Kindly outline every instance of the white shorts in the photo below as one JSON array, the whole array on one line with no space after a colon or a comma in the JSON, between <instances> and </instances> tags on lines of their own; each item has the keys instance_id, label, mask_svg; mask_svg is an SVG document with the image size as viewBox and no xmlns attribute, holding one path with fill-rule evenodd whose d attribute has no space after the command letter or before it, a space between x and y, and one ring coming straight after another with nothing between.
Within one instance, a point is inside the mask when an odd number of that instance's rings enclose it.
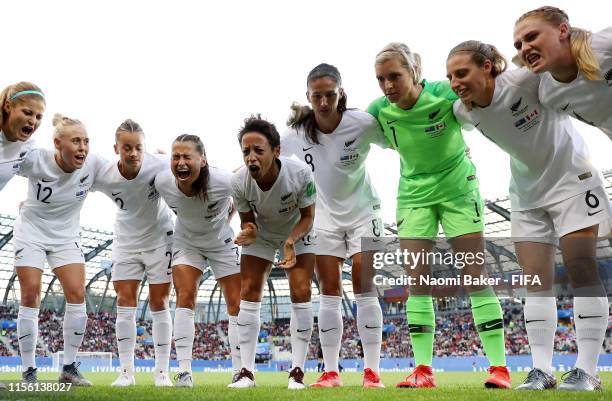
<instances>
[{"instance_id":1,"label":"white shorts","mask_svg":"<svg viewBox=\"0 0 612 401\"><path fill-rule=\"evenodd\" d=\"M351 257L359 252L384 250L384 241L374 242L373 239L384 235L384 227L381 218L375 218L370 221L359 226L353 229L332 231L317 229L318 246L317 250L317 254L322 256L326 255L333 256L343 259Z\"/></svg>"},{"instance_id":2,"label":"white shorts","mask_svg":"<svg viewBox=\"0 0 612 401\"><path fill-rule=\"evenodd\" d=\"M56 268L70 264L84 264L85 261L83 253L78 242L74 242L66 244L54 245L46 245L32 242L30 243L21 242L14 239L13 243L14 253L14 267L33 267L44 270L46 260L52 270Z\"/></svg>"},{"instance_id":3,"label":"white shorts","mask_svg":"<svg viewBox=\"0 0 612 401\"><path fill-rule=\"evenodd\" d=\"M559 238L578 230L600 224L599 236L604 237L609 234L610 230L609 222L612 217L612 207L607 194L603 187L598 187L586 192L548 206L530 210L511 212L511 230L513 241L517 242L526 241L556 244Z\"/></svg>"},{"instance_id":4,"label":"white shorts","mask_svg":"<svg viewBox=\"0 0 612 401\"><path fill-rule=\"evenodd\" d=\"M257 236L256 242L251 245L242 247L242 254L245 255L255 256L273 263L278 250L279 260L281 260L284 256L284 243L286 239L273 239L271 240L261 236ZM313 231L295 243L295 250L296 256L298 255L310 253L316 254L318 249L318 238Z\"/></svg>"},{"instance_id":5,"label":"white shorts","mask_svg":"<svg viewBox=\"0 0 612 401\"><path fill-rule=\"evenodd\" d=\"M198 249L185 246L177 245L173 247L172 261L171 263L172 267L179 265L188 265L198 269L204 272L209 265L216 280L231 275L240 273L240 255L238 246L231 242L223 249L212 251L202 249Z\"/></svg>"},{"instance_id":6,"label":"white shorts","mask_svg":"<svg viewBox=\"0 0 612 401\"><path fill-rule=\"evenodd\" d=\"M137 280L142 281L146 273L147 281L151 284L160 284L172 282L172 272L171 268L172 254L172 248L171 244L166 244L154 249L140 252L131 252L117 249L113 249L111 258L113 262L111 281L132 280Z\"/></svg>"}]
</instances>

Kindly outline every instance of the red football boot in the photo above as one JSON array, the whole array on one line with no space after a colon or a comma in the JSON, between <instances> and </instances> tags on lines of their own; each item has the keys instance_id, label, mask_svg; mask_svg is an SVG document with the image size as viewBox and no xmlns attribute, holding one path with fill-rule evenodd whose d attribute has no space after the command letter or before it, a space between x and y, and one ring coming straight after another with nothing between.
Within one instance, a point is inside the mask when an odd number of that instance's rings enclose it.
<instances>
[{"instance_id":1,"label":"red football boot","mask_svg":"<svg viewBox=\"0 0 612 401\"><path fill-rule=\"evenodd\" d=\"M380 378L378 374L371 369L370 368L366 368L365 370L364 368L363 387L366 388L385 388L384 384L380 381Z\"/></svg>"},{"instance_id":2,"label":"red football boot","mask_svg":"<svg viewBox=\"0 0 612 401\"><path fill-rule=\"evenodd\" d=\"M338 373L333 371L328 372L324 372L319 378L316 382L311 384L310 387L321 388L342 387L342 383L340 377Z\"/></svg>"},{"instance_id":3,"label":"red football boot","mask_svg":"<svg viewBox=\"0 0 612 401\"><path fill-rule=\"evenodd\" d=\"M511 380L509 370L504 366L492 366L488 368L488 371L491 376L486 380L485 385L486 388L490 388L511 389Z\"/></svg>"},{"instance_id":4,"label":"red football boot","mask_svg":"<svg viewBox=\"0 0 612 401\"><path fill-rule=\"evenodd\" d=\"M410 376L409 376L403 381L397 384L396 387L401 388L432 388L436 387L436 383L433 374L431 366L422 365L418 365Z\"/></svg>"}]
</instances>

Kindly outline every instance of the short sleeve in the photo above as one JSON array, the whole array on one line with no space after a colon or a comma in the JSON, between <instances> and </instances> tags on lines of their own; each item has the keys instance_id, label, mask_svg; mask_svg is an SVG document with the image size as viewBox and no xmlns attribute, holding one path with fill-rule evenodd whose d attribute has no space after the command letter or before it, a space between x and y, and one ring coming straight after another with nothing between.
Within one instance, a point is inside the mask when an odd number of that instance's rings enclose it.
<instances>
[{"instance_id":1,"label":"short sleeve","mask_svg":"<svg viewBox=\"0 0 612 401\"><path fill-rule=\"evenodd\" d=\"M367 138L368 142L376 145L384 149L386 148L390 148L391 146L387 138L384 134L383 130L379 123L376 119L372 117L370 122L367 127Z\"/></svg>"},{"instance_id":2,"label":"short sleeve","mask_svg":"<svg viewBox=\"0 0 612 401\"><path fill-rule=\"evenodd\" d=\"M166 168L169 168L170 164L170 156L166 154L161 154L153 153L155 154L150 154L152 162L152 167L153 169L156 173L162 171Z\"/></svg>"},{"instance_id":3,"label":"short sleeve","mask_svg":"<svg viewBox=\"0 0 612 401\"><path fill-rule=\"evenodd\" d=\"M298 194L298 208L304 208L309 206L315 204L316 200L316 188L313 175L311 169L305 166L300 172L301 182L301 186L300 190Z\"/></svg>"},{"instance_id":4,"label":"short sleeve","mask_svg":"<svg viewBox=\"0 0 612 401\"><path fill-rule=\"evenodd\" d=\"M239 172L234 173L231 179L231 191L235 207L239 212L244 213L248 212L252 210L247 200L244 195L243 183L244 181L241 172L245 168L243 167L237 171Z\"/></svg>"},{"instance_id":5,"label":"short sleeve","mask_svg":"<svg viewBox=\"0 0 612 401\"><path fill-rule=\"evenodd\" d=\"M456 100L453 104L453 112L457 121L463 130L473 130L474 126L472 121L469 117L468 112L464 104L460 100Z\"/></svg>"},{"instance_id":6,"label":"short sleeve","mask_svg":"<svg viewBox=\"0 0 612 401\"><path fill-rule=\"evenodd\" d=\"M370 104L367 109L367 112L371 115L377 120L378 120L381 109L385 107L388 102L385 96L382 97L375 100L371 103Z\"/></svg>"},{"instance_id":7,"label":"short sleeve","mask_svg":"<svg viewBox=\"0 0 612 401\"><path fill-rule=\"evenodd\" d=\"M448 100L452 100L453 101L458 99L458 97L451 88L450 81L446 80L442 81L435 81L425 84L430 86L432 92L435 96L444 98Z\"/></svg>"},{"instance_id":8,"label":"short sleeve","mask_svg":"<svg viewBox=\"0 0 612 401\"><path fill-rule=\"evenodd\" d=\"M284 134L281 138L281 156L288 157L292 156L297 155L298 142L297 131L293 128L289 128Z\"/></svg>"},{"instance_id":9,"label":"short sleeve","mask_svg":"<svg viewBox=\"0 0 612 401\"><path fill-rule=\"evenodd\" d=\"M16 167L15 174L25 177L35 176L40 173L40 167L41 161L46 155L46 151L42 149L34 149L30 151L26 151L26 153Z\"/></svg>"}]
</instances>

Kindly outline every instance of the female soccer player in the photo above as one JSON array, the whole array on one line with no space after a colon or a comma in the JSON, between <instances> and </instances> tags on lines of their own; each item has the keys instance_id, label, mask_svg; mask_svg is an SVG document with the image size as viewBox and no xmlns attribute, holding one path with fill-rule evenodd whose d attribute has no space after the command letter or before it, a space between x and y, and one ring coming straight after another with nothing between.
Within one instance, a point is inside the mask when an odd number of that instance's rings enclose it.
<instances>
[{"instance_id":1,"label":"female soccer player","mask_svg":"<svg viewBox=\"0 0 612 401\"><path fill-rule=\"evenodd\" d=\"M174 335L179 371L176 377L176 387L193 387L191 365L193 344L195 335L194 314L197 293L203 272L210 265L213 273L223 292L229 316L229 340L232 351L232 362L235 370L239 367L237 320L240 297L240 269L238 257L238 247L233 244L233 232L229 224L228 216L232 208L231 193L231 174L208 165L203 143L197 135L181 135L173 141L171 157L171 169L159 173L155 179L155 186L172 211L177 215L174 238L172 258L172 274L177 300L174 323Z\"/></svg>"},{"instance_id":2,"label":"female soccer player","mask_svg":"<svg viewBox=\"0 0 612 401\"><path fill-rule=\"evenodd\" d=\"M461 130L453 114L452 106L456 96L452 91L448 82L428 82L421 79L421 63L419 55L410 51L406 44L390 43L377 55L375 65L377 79L384 96L374 101L367 110L378 118L391 145L400 154L401 172L397 201L397 226L401 249L425 256L431 251L440 223L455 253L472 254L474 262L463 267L463 274L474 277L487 274L479 255L484 255L483 223L483 203L480 197L475 168L467 156ZM474 320L486 353L491 365L485 387L510 388L510 376L506 367L502 311L498 300L491 287L471 286L467 288L470 295ZM405 381L399 383L397 387L436 387L431 368L435 320L430 285L412 285L407 303L407 315L414 354L417 367ZM431 269L424 256L419 262L407 267L409 273L416 281L422 276L431 275Z\"/></svg>"},{"instance_id":3,"label":"female soccer player","mask_svg":"<svg viewBox=\"0 0 612 401\"><path fill-rule=\"evenodd\" d=\"M0 115L0 190L4 187L17 171L19 163L31 148L33 143L31 137L40 125L46 105L44 93L34 84L27 82L20 82L4 88L0 94L0 105L2 109Z\"/></svg>"},{"instance_id":4,"label":"female soccer player","mask_svg":"<svg viewBox=\"0 0 612 401\"><path fill-rule=\"evenodd\" d=\"M172 322L168 304L172 278L171 268L173 223L170 210L161 199L155 187L155 176L169 167L167 157L157 157L145 152L145 142L144 133L139 124L128 118L117 129L115 135L116 142L114 148L119 157L118 162L109 162L98 172L93 190L101 191L113 200L118 207L114 231L112 280L117 296L117 308L116 331L121 373L111 386L134 386L134 350L136 339L136 324L137 294L145 273L149 284L149 305L151 309L154 347L155 351L155 386L172 386L168 373L172 331Z\"/></svg>"},{"instance_id":5,"label":"female soccer player","mask_svg":"<svg viewBox=\"0 0 612 401\"><path fill-rule=\"evenodd\" d=\"M316 246L311 232L314 220L316 192L311 170L306 164L280 156L280 136L274 125L256 116L246 119L238 135L245 165L232 176L232 190L235 203L241 222L241 231L236 237L235 243L242 246L241 265L241 277L242 283L240 309L238 320L242 368L236 381L227 387L242 388L254 387L255 350L260 329L260 312L263 289L277 252L280 256L278 266L285 269L288 278L292 308L290 325L292 353L292 369L289 375L288 389L303 389L304 365L312 332L313 318L311 299L311 285L314 268Z\"/></svg>"},{"instance_id":6,"label":"female soccer player","mask_svg":"<svg viewBox=\"0 0 612 401\"><path fill-rule=\"evenodd\" d=\"M60 282L66 301L63 329L64 351L64 365L58 381L88 387L92 383L82 376L75 361L78 350L82 342L87 322L85 298L85 261L80 246L80 209L95 179L96 172L101 166L102 160L89 153L89 138L84 124L77 120L57 114L53 118L55 151L40 149L32 150L21 164L18 173L29 178L28 196L14 225L14 262L21 290L21 301L18 314L17 326L24 381L30 383L36 382L35 350L38 336L38 320L42 274L46 261Z\"/></svg>"},{"instance_id":7,"label":"female soccer player","mask_svg":"<svg viewBox=\"0 0 612 401\"><path fill-rule=\"evenodd\" d=\"M357 325L364 351L364 387L384 387L378 375L382 334L382 312L375 290L367 285L372 283L365 271L367 262L363 263L362 238L382 237L384 229L379 215L380 201L367 172L365 163L372 142L386 148L388 144L377 121L368 113L352 109L347 111L347 97L342 86L341 75L337 68L328 64L319 64L308 74L306 95L311 107L296 105L292 106L294 113L289 122L290 128L282 137L281 154L285 156L295 155L306 162L312 170L317 188L317 210L314 225L317 236L316 270L321 293L318 319L319 333L325 366L325 371L312 387L336 387L342 385L338 371L338 361L343 331L341 308L341 267L346 258L352 258L353 289L357 303Z\"/></svg>"},{"instance_id":8,"label":"female soccer player","mask_svg":"<svg viewBox=\"0 0 612 401\"><path fill-rule=\"evenodd\" d=\"M587 124L598 127L612 139L612 64L612 26L594 34L570 25L569 18L565 12L555 7L545 6L525 13L516 22L514 32L514 45L518 52L518 60L532 71L541 75L539 98L543 105L551 109L571 116Z\"/></svg>"},{"instance_id":9,"label":"female soccer player","mask_svg":"<svg viewBox=\"0 0 612 401\"><path fill-rule=\"evenodd\" d=\"M510 155L512 176L510 188L512 234L519 262L525 273L546 278L542 286L536 285L527 288L530 293L525 305L525 321L532 353L534 368L519 389L542 389L553 388L557 385L551 369L554 337L557 324L556 302L551 290L555 263L555 243L559 243L570 280L575 291L574 310L578 348L576 368L569 372L560 388L564 390L594 390L602 387L596 376L596 367L608 320L608 304L604 289L598 275L596 244L599 224L609 219L612 214L612 209L598 172L591 164L586 146L567 116L541 106L538 97L539 77L524 68L505 72L506 63L495 47L476 41L467 41L456 46L448 56L447 69L452 88L462 100L455 103L455 114L461 123L477 127L480 131Z\"/></svg>"}]
</instances>

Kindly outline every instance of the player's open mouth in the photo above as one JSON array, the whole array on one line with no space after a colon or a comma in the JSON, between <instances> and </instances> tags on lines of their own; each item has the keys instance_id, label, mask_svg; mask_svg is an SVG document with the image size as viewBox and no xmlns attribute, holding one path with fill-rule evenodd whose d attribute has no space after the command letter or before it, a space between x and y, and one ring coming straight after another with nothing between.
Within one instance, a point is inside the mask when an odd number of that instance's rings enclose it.
<instances>
[{"instance_id":1,"label":"player's open mouth","mask_svg":"<svg viewBox=\"0 0 612 401\"><path fill-rule=\"evenodd\" d=\"M75 157L76 161L80 163L84 163L85 159L86 159L86 155L76 155Z\"/></svg>"},{"instance_id":2,"label":"player's open mouth","mask_svg":"<svg viewBox=\"0 0 612 401\"><path fill-rule=\"evenodd\" d=\"M538 54L532 53L526 57L527 64L530 66L534 66L541 58Z\"/></svg>"},{"instance_id":3,"label":"player's open mouth","mask_svg":"<svg viewBox=\"0 0 612 401\"><path fill-rule=\"evenodd\" d=\"M182 180L184 180L190 177L190 170L186 167L182 168L178 168L177 171L177 177Z\"/></svg>"},{"instance_id":4,"label":"player's open mouth","mask_svg":"<svg viewBox=\"0 0 612 401\"><path fill-rule=\"evenodd\" d=\"M251 173L255 173L259 171L260 169L259 167L255 165L252 165L248 167L248 168Z\"/></svg>"},{"instance_id":5,"label":"player's open mouth","mask_svg":"<svg viewBox=\"0 0 612 401\"><path fill-rule=\"evenodd\" d=\"M29 136L34 132L34 128L30 126L24 126L21 131L23 131L21 132L27 136Z\"/></svg>"}]
</instances>

